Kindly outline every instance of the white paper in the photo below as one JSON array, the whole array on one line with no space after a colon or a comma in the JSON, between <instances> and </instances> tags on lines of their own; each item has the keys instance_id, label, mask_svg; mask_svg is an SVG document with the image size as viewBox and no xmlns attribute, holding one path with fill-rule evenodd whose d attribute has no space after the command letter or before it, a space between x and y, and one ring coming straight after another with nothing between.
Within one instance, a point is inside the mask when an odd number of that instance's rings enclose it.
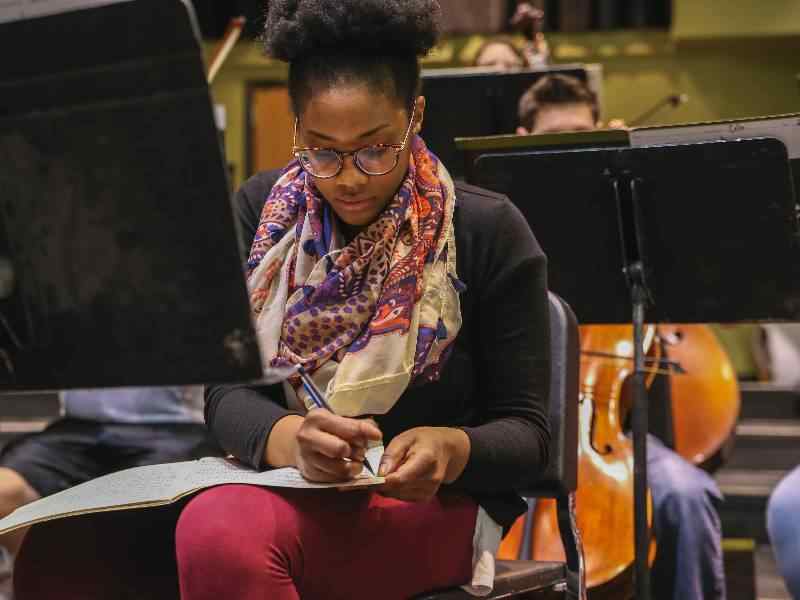
<instances>
[{"instance_id":1,"label":"white paper","mask_svg":"<svg viewBox=\"0 0 800 600\"><path fill-rule=\"evenodd\" d=\"M9 22L24 19L40 17L50 15L123 2L128 2L133 0L0 0L0 23Z\"/></svg>"},{"instance_id":2,"label":"white paper","mask_svg":"<svg viewBox=\"0 0 800 600\"><path fill-rule=\"evenodd\" d=\"M789 159L800 158L800 116L788 116L790 117L767 118L721 123L715 123L670 127L635 129L630 132L630 142L632 147L692 143L708 141L745 139L763 137L777 138L786 145Z\"/></svg>"},{"instance_id":3,"label":"white paper","mask_svg":"<svg viewBox=\"0 0 800 600\"><path fill-rule=\"evenodd\" d=\"M364 470L357 479L344 483L313 483L304 479L297 469L291 467L259 472L231 460L211 457L198 460L131 468L97 478L21 507L0 521L0 534L28 525L61 517L93 512L167 504L195 491L221 484L247 484L271 487L283 487L313 489L355 487L376 485L384 482L383 478L373 477ZM372 449L372 459L381 454L381 448Z\"/></svg>"}]
</instances>

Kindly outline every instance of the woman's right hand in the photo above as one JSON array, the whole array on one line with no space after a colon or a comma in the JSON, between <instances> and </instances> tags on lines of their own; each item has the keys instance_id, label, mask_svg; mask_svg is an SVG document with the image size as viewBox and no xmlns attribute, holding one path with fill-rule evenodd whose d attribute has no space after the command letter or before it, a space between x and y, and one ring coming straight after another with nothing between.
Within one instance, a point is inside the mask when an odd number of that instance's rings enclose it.
<instances>
[{"instance_id":1,"label":"woman's right hand","mask_svg":"<svg viewBox=\"0 0 800 600\"><path fill-rule=\"evenodd\" d=\"M310 481L321 482L334 482L351 480L361 472L368 442L382 440L382 433L372 420L341 417L323 409L312 409L307 413L295 436L294 463L304 477Z\"/></svg>"}]
</instances>

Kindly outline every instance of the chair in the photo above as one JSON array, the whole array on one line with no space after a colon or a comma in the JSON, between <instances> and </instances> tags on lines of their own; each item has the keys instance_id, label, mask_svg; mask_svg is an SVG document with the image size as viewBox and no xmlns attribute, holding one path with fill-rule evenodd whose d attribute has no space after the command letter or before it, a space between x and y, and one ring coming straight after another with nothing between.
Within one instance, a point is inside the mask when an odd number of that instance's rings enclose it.
<instances>
[{"instance_id":1,"label":"chair","mask_svg":"<svg viewBox=\"0 0 800 600\"><path fill-rule=\"evenodd\" d=\"M551 432L550 463L546 471L533 488L524 491L523 495L530 498L556 498L559 528L567 563L524 560L498 560L493 592L487 599L533 599L566 598L570 600L586 600L583 553L574 515L574 493L577 487L579 337L577 321L569 306L557 295L550 293L551 376L548 409ZM475 598L458 588L418 596L416 600L467 600ZM525 520L525 536L522 543L522 548L530 548L529 537L533 509L531 505Z\"/></svg>"}]
</instances>

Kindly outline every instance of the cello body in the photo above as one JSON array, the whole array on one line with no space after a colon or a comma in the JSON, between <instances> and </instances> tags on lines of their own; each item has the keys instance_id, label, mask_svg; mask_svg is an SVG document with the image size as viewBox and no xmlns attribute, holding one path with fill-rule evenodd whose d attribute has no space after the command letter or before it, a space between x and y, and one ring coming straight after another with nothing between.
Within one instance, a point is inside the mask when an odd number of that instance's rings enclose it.
<instances>
[{"instance_id":1,"label":"cello body","mask_svg":"<svg viewBox=\"0 0 800 600\"><path fill-rule=\"evenodd\" d=\"M632 445L622 427L629 406L628 387L623 384L633 371L632 326L581 326L581 349L578 489L576 493L576 515L585 553L587 586L592 599L633 597L633 468ZM722 463L731 447L740 405L738 386L734 370L722 347L709 327L702 325L661 325L645 327L644 349L650 364L670 363L680 367L675 374L668 373L675 450L689 462L710 470ZM533 523L531 555L536 560L564 560L553 499L537 500ZM523 533L521 517L504 540L498 556L502 558L517 558ZM662 369L651 368L647 385ZM654 557L655 547L653 543L649 559Z\"/></svg>"},{"instance_id":2,"label":"cello body","mask_svg":"<svg viewBox=\"0 0 800 600\"><path fill-rule=\"evenodd\" d=\"M688 461L709 471L713 471L723 464L729 455L733 445L735 429L740 411L740 395L736 373L722 346L710 328L705 325L692 325L675 324L658 326L657 331L662 347L667 358L681 365L686 374L671 376L670 381L674 450Z\"/></svg>"},{"instance_id":3,"label":"cello body","mask_svg":"<svg viewBox=\"0 0 800 600\"><path fill-rule=\"evenodd\" d=\"M622 401L624 383L634 368L633 358L632 326L626 325L581 327L581 348L578 471L578 487L575 497L577 522L584 549L586 581L592 597L626 598L632 595L634 551L633 484L633 445L623 430L624 411ZM554 500L537 500L533 523L531 555L534 560L564 561L564 556L559 534ZM521 533L521 521L518 521L501 546L499 558L514 558L519 545L515 529ZM656 350L654 326L648 326L645 331L644 350L649 353Z\"/></svg>"}]
</instances>

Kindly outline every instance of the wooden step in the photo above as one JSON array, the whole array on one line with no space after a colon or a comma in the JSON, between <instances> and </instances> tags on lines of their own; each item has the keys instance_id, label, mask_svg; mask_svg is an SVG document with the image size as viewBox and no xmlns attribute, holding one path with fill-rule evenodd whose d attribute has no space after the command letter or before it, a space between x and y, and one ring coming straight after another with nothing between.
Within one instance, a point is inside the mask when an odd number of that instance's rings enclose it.
<instances>
[{"instance_id":1,"label":"wooden step","mask_svg":"<svg viewBox=\"0 0 800 600\"><path fill-rule=\"evenodd\" d=\"M789 470L800 463L800 419L794 419L741 419L736 428L736 437L734 447L726 466L735 469Z\"/></svg>"},{"instance_id":2,"label":"wooden step","mask_svg":"<svg viewBox=\"0 0 800 600\"><path fill-rule=\"evenodd\" d=\"M754 418L759 419L787 419L800 418L800 391L796 389L777 385L767 382L740 382L739 386L741 395L741 408L740 419Z\"/></svg>"},{"instance_id":3,"label":"wooden step","mask_svg":"<svg viewBox=\"0 0 800 600\"><path fill-rule=\"evenodd\" d=\"M733 469L727 466L716 474L715 478L725 498L719 510L724 537L751 538L760 543L769 543L766 527L766 507L770 493L787 472L783 470L769 470Z\"/></svg>"},{"instance_id":4,"label":"wooden step","mask_svg":"<svg viewBox=\"0 0 800 600\"><path fill-rule=\"evenodd\" d=\"M60 416L60 406L58 394L53 392L24 393L14 392L12 393L0 393L0 421L7 420L48 419L52 419Z\"/></svg>"}]
</instances>

